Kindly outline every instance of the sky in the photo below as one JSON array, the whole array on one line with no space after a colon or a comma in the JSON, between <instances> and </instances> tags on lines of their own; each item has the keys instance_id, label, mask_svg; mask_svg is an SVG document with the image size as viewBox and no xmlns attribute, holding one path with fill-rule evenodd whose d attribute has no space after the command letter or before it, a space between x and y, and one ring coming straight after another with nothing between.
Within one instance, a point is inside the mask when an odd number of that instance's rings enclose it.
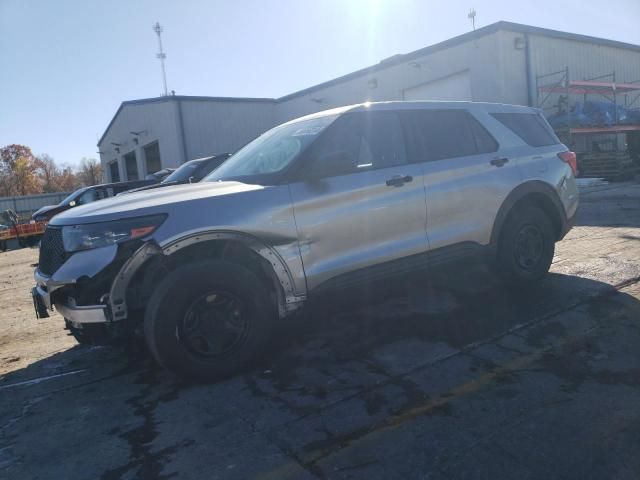
<instances>
[{"instance_id":1,"label":"sky","mask_svg":"<svg viewBox=\"0 0 640 480\"><path fill-rule=\"evenodd\" d=\"M151 26L158 20L164 28L163 41L167 58L166 69L169 89L180 95L279 97L376 63L395 54L411 52L471 30L467 14L472 6L477 11L476 28L502 20L640 44L640 0L539 0L535 1L459 0L200 0L0 0L0 146L15 143L29 145L36 154L49 153L60 163L76 165L82 157L98 157L96 144L122 101L160 96L162 87L156 37Z\"/></svg>"}]
</instances>

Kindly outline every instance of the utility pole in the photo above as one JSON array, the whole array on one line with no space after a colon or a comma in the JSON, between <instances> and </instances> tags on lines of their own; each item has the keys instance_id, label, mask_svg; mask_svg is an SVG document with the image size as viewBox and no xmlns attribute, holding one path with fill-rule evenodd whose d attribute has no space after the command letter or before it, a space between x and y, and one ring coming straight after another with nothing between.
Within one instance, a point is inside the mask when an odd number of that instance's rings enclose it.
<instances>
[{"instance_id":1,"label":"utility pole","mask_svg":"<svg viewBox=\"0 0 640 480\"><path fill-rule=\"evenodd\" d=\"M163 50L161 35L163 31L163 27L157 21L153 28L158 37L159 53L155 56L160 59L163 84L163 96L168 96L167 82L166 79L165 63L166 55Z\"/></svg>"},{"instance_id":2,"label":"utility pole","mask_svg":"<svg viewBox=\"0 0 640 480\"><path fill-rule=\"evenodd\" d=\"M470 19L472 24L472 28L474 32L475 30L475 22L476 12L474 8L471 8L468 14L468 19Z\"/></svg>"}]
</instances>

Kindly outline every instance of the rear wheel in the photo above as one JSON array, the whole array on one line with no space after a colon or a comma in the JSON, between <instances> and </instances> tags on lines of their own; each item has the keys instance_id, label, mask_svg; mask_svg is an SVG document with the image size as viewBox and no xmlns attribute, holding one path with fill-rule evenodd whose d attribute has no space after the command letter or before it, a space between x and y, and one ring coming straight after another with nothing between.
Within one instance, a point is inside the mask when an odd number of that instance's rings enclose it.
<instances>
[{"instance_id":1,"label":"rear wheel","mask_svg":"<svg viewBox=\"0 0 640 480\"><path fill-rule=\"evenodd\" d=\"M503 228L498 247L498 256L497 260L499 272L508 283L525 284L538 280L548 272L554 255L556 237L554 231L552 222L544 212L536 207L528 206L514 210L510 215Z\"/></svg>"},{"instance_id":2,"label":"rear wheel","mask_svg":"<svg viewBox=\"0 0 640 480\"><path fill-rule=\"evenodd\" d=\"M222 261L206 261L201 263L185 265L172 272L158 285L149 302L145 315L145 336L149 349L161 365L179 375L200 381L208 381L228 376L247 365L267 344L271 333L275 313L270 304L268 294L263 284L255 274L242 266Z\"/></svg>"}]
</instances>

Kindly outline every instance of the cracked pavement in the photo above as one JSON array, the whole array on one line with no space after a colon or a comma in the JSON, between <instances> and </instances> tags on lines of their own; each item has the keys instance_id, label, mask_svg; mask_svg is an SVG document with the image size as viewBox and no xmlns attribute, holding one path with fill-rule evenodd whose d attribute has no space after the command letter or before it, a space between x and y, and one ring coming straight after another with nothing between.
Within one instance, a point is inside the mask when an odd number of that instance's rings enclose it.
<instances>
[{"instance_id":1,"label":"cracked pavement","mask_svg":"<svg viewBox=\"0 0 640 480\"><path fill-rule=\"evenodd\" d=\"M640 184L632 182L584 189L576 227L558 244L551 274L532 291L513 291L500 283L480 265L465 265L463 269L378 284L319 301L303 315L281 325L271 352L251 369L231 379L211 385L188 385L155 367L143 351L127 355L117 349L79 347L64 333L60 316L36 321L29 296L36 251L27 249L0 254L0 398L0 478L130 479L134 478L287 479L434 479L482 478L640 479Z\"/></svg>"}]
</instances>

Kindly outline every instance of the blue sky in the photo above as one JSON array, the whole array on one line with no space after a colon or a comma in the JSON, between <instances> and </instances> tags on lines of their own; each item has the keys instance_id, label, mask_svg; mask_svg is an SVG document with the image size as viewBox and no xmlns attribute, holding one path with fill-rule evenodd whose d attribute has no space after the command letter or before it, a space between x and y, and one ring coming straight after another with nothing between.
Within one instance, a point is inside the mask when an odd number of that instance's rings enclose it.
<instances>
[{"instance_id":1,"label":"blue sky","mask_svg":"<svg viewBox=\"0 0 640 480\"><path fill-rule=\"evenodd\" d=\"M604 2L581 0L496 1L492 0L255 0L168 1L162 0L56 0L0 0L0 146L16 142L31 146L35 153L48 153L61 163L75 164L84 156L97 157L97 141L122 100L159 96L162 91L159 63L155 56L158 44L151 27L158 20L165 28L163 39L167 56L168 88L185 95L278 97L362 68L398 53L406 53L471 30L466 14L473 5L477 12L477 27L504 20L640 44L640 0L611 0Z\"/></svg>"}]
</instances>

